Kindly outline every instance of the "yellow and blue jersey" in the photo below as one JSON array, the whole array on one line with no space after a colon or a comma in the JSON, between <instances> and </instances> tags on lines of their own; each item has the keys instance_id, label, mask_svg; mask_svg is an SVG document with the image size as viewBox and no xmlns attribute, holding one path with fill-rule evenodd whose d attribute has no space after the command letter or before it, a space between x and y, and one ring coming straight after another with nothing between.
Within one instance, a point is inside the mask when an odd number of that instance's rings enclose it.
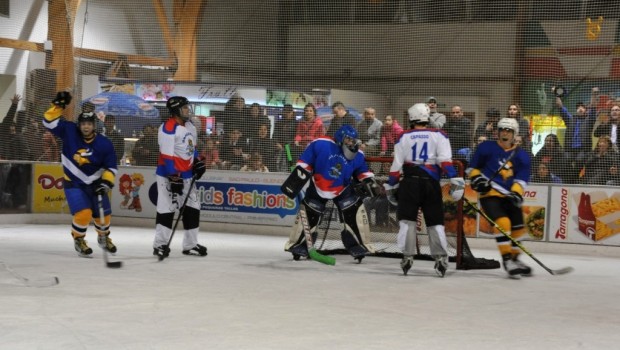
<instances>
[{"instance_id":1,"label":"yellow and blue jersey","mask_svg":"<svg viewBox=\"0 0 620 350\"><path fill-rule=\"evenodd\" d=\"M520 148L511 147L507 149L503 148L497 141L486 141L478 145L469 165L468 172L469 177L472 178L479 175L483 175L491 180L492 190L483 196L502 196L512 191L516 192L522 195L526 187L530 177L530 158L527 152ZM513 151L516 153L511 157Z\"/></svg>"}]
</instances>

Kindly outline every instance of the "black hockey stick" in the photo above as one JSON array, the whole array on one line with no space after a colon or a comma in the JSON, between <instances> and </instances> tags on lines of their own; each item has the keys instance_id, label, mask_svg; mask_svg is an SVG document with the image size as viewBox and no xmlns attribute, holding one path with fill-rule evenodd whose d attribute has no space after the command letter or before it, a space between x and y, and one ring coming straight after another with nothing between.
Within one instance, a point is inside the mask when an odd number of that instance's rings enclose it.
<instances>
[{"instance_id":1,"label":"black hockey stick","mask_svg":"<svg viewBox=\"0 0 620 350\"><path fill-rule=\"evenodd\" d=\"M566 274L575 270L570 266L555 270L549 268L545 265L539 260L531 253L518 241L508 234L494 221L485 213L467 199L468 198L463 197L464 202L471 207L482 216L503 235L509 239L515 244L526 254L542 267L548 272L553 275L559 275Z\"/></svg>"},{"instance_id":2,"label":"black hockey stick","mask_svg":"<svg viewBox=\"0 0 620 350\"><path fill-rule=\"evenodd\" d=\"M108 258L107 243L103 245L99 244L103 251L103 257L106 267L111 268L122 268L122 261L111 262ZM103 204L103 198L101 194L98 194L98 200L99 218L100 224L103 228L105 226L105 222ZM98 237L107 239L107 237Z\"/></svg>"},{"instance_id":3,"label":"black hockey stick","mask_svg":"<svg viewBox=\"0 0 620 350\"><path fill-rule=\"evenodd\" d=\"M19 274L13 270L4 262L0 260L0 264L2 264L6 271L7 271L14 277L21 282L22 285L29 287L50 287L59 284L59 279L55 276L49 278L37 279L30 279L23 276Z\"/></svg>"},{"instance_id":4,"label":"black hockey stick","mask_svg":"<svg viewBox=\"0 0 620 350\"><path fill-rule=\"evenodd\" d=\"M196 180L196 176L192 176L192 180L191 180L187 194L183 202L183 204L179 211L179 214L174 225L169 239L167 243L167 247L170 247L170 245L176 231L176 229L181 218L182 217L185 210L186 205L191 194L191 192ZM164 254L158 256L159 261L163 261L166 257Z\"/></svg>"}]
</instances>

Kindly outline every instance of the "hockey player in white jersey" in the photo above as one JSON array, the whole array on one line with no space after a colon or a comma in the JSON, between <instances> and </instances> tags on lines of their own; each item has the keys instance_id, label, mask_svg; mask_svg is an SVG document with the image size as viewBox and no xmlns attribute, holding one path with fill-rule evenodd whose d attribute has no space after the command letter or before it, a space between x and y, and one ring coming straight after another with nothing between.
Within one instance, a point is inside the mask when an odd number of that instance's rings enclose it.
<instances>
[{"instance_id":1,"label":"hockey player in white jersey","mask_svg":"<svg viewBox=\"0 0 620 350\"><path fill-rule=\"evenodd\" d=\"M394 159L391 167L388 181L384 186L391 202L395 202L394 195L397 189L397 197L399 228L397 243L404 255L400 265L405 276L413 265L413 257L416 252L416 223L419 211L421 207L429 236L431 254L435 260L435 269L439 276L444 277L448 268L447 245L444 224L442 194L439 179L444 172L451 180L451 188L450 193L454 200L460 200L464 193L464 181L463 177L458 177L451 158L452 154L451 147L447 136L441 129L428 129L430 111L426 104L418 103L411 107L408 111L410 123L410 130L406 131L395 144L394 151Z\"/></svg>"},{"instance_id":2,"label":"hockey player in white jersey","mask_svg":"<svg viewBox=\"0 0 620 350\"><path fill-rule=\"evenodd\" d=\"M312 179L300 204L307 214L310 233L315 236L320 219L326 208L327 201L332 199L337 208L345 226L341 234L342 242L349 253L360 262L366 254L375 252L369 242L369 236L370 232L367 215L363 203L363 198L354 191L352 178L359 180L364 186L369 196L377 195L379 188L375 181L373 173L368 170L363 153L359 149L361 142L358 138L357 132L351 125L344 125L337 130L333 139L329 137L320 137L310 143L300 157L294 170L281 187L282 191L291 198L296 198L307 182ZM308 256L308 251L302 226L297 219L288 241L285 246L285 250L291 252L296 260L301 256Z\"/></svg>"}]
</instances>

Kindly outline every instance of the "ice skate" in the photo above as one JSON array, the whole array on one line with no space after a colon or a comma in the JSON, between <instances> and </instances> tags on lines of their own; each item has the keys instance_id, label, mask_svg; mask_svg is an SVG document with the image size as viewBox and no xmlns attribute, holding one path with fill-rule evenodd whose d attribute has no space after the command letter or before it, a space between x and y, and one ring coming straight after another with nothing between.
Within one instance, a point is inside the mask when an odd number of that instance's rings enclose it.
<instances>
[{"instance_id":1,"label":"ice skate","mask_svg":"<svg viewBox=\"0 0 620 350\"><path fill-rule=\"evenodd\" d=\"M108 252L113 254L116 253L117 249L110 238L109 237L109 233L105 235L98 235L98 242L99 246L103 249L106 249Z\"/></svg>"},{"instance_id":2,"label":"ice skate","mask_svg":"<svg viewBox=\"0 0 620 350\"><path fill-rule=\"evenodd\" d=\"M514 260L513 261L509 253L507 256L503 256L503 262L504 268L508 274L508 277L512 279L520 279L521 277L521 269Z\"/></svg>"},{"instance_id":3,"label":"ice skate","mask_svg":"<svg viewBox=\"0 0 620 350\"><path fill-rule=\"evenodd\" d=\"M347 249L349 253L354 259L358 260L358 263L361 263L361 260L365 257L368 252L368 250L362 246L361 245L357 245L352 247L347 248Z\"/></svg>"},{"instance_id":4,"label":"ice skate","mask_svg":"<svg viewBox=\"0 0 620 350\"><path fill-rule=\"evenodd\" d=\"M181 252L185 255L204 256L208 255L207 254L207 249L206 247L199 244L196 244L196 246L188 250L184 250Z\"/></svg>"},{"instance_id":5,"label":"ice skate","mask_svg":"<svg viewBox=\"0 0 620 350\"><path fill-rule=\"evenodd\" d=\"M163 246L155 247L154 247L153 251L153 255L157 256L161 259L168 257L170 252L168 245L161 245Z\"/></svg>"},{"instance_id":6,"label":"ice skate","mask_svg":"<svg viewBox=\"0 0 620 350\"><path fill-rule=\"evenodd\" d=\"M305 241L300 244L291 247L287 250L293 255L293 259L296 261L300 259L302 257L308 257L308 250Z\"/></svg>"},{"instance_id":7,"label":"ice skate","mask_svg":"<svg viewBox=\"0 0 620 350\"><path fill-rule=\"evenodd\" d=\"M443 278L448 268L448 264L447 257L443 256L441 257L436 258L434 268L436 272L439 276Z\"/></svg>"},{"instance_id":8,"label":"ice skate","mask_svg":"<svg viewBox=\"0 0 620 350\"><path fill-rule=\"evenodd\" d=\"M401 261L400 264L401 267L405 276L406 276L413 265L414 260L413 256L404 256Z\"/></svg>"},{"instance_id":9,"label":"ice skate","mask_svg":"<svg viewBox=\"0 0 620 350\"><path fill-rule=\"evenodd\" d=\"M74 238L74 247L76 251L77 251L79 256L84 257L90 257L93 251L92 250L87 244L87 242L84 238L83 236L81 237Z\"/></svg>"},{"instance_id":10,"label":"ice skate","mask_svg":"<svg viewBox=\"0 0 620 350\"><path fill-rule=\"evenodd\" d=\"M532 269L528 266L519 260L518 255L512 258L512 260L520 270L520 275L525 277L529 277L532 276Z\"/></svg>"}]
</instances>

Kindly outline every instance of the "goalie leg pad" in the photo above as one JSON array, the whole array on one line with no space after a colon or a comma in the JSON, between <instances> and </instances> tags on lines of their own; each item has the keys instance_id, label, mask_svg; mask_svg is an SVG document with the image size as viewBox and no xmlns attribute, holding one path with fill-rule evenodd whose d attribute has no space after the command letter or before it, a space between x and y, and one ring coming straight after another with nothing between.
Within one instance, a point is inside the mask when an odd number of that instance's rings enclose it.
<instances>
[{"instance_id":1,"label":"goalie leg pad","mask_svg":"<svg viewBox=\"0 0 620 350\"><path fill-rule=\"evenodd\" d=\"M307 245L305 241L304 229L299 214L296 217L296 218L290 234L289 239L285 245L285 251L288 251L297 255L306 256L308 255ZM316 239L316 231L321 217L322 211L318 211L304 201L300 204L305 211L308 219L309 230L313 239Z\"/></svg>"},{"instance_id":2,"label":"goalie leg pad","mask_svg":"<svg viewBox=\"0 0 620 350\"><path fill-rule=\"evenodd\" d=\"M299 166L297 166L291 173L284 182L281 186L281 191L288 197L292 199L296 198L306 184L311 178L311 173Z\"/></svg>"},{"instance_id":3,"label":"goalie leg pad","mask_svg":"<svg viewBox=\"0 0 620 350\"><path fill-rule=\"evenodd\" d=\"M344 229L341 233L342 242L345 247L352 255L357 256L369 253L374 253L374 249L370 243L370 231L368 215L362 201L359 200L353 205L343 209L339 209L343 219L344 225Z\"/></svg>"},{"instance_id":4,"label":"goalie leg pad","mask_svg":"<svg viewBox=\"0 0 620 350\"><path fill-rule=\"evenodd\" d=\"M399 220L399 231L397 237L397 244L400 250L403 252L404 256L412 256L416 254L417 245L416 242L416 225L417 225L416 221L404 220Z\"/></svg>"}]
</instances>

